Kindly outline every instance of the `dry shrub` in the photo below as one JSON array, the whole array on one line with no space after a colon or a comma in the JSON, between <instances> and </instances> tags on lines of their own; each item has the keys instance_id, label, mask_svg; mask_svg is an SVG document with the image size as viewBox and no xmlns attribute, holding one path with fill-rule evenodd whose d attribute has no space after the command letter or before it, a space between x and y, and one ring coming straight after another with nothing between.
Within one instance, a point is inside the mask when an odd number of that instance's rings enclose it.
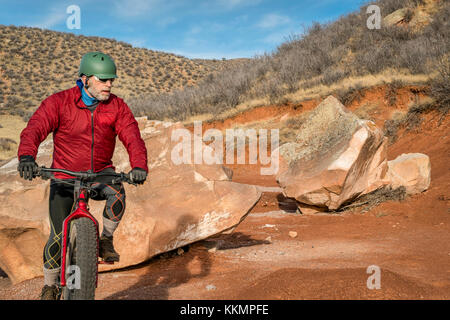
<instances>
[{"instance_id":1,"label":"dry shrub","mask_svg":"<svg viewBox=\"0 0 450 320\"><path fill-rule=\"evenodd\" d=\"M346 106L350 105L353 101L357 100L359 103L363 97L364 96L363 91L364 86L360 83L358 83L352 86L339 90L336 94L340 102Z\"/></svg>"},{"instance_id":2,"label":"dry shrub","mask_svg":"<svg viewBox=\"0 0 450 320\"><path fill-rule=\"evenodd\" d=\"M373 120L373 116L372 118L371 114L372 113L379 109L379 103L365 103L365 104L357 108L354 112L357 117L361 119L370 120L374 121Z\"/></svg>"},{"instance_id":3,"label":"dry shrub","mask_svg":"<svg viewBox=\"0 0 450 320\"><path fill-rule=\"evenodd\" d=\"M441 59L437 65L438 76L431 81L431 95L436 102L436 106L442 116L446 116L450 109L450 68L449 55L446 55Z\"/></svg>"},{"instance_id":4,"label":"dry shrub","mask_svg":"<svg viewBox=\"0 0 450 320\"><path fill-rule=\"evenodd\" d=\"M387 70L406 70L413 74L434 72L437 59L448 50L448 20L446 16L450 4L442 2L442 8L437 12L428 26L419 31L412 30L408 27L384 27L379 30L368 30L366 26L367 15L365 11L366 4L359 11L340 18L336 21L324 24L314 23L301 35L291 35L272 53L256 57L242 65L239 71L227 70L228 76L221 74L207 80L187 92L180 91L161 96L149 96L145 99L132 100L132 105L142 114L151 117L164 117L180 120L203 111L216 114L231 108L238 103L265 97L273 104L280 104L286 95L300 89L308 88L322 84L329 86L349 76L361 76L378 73ZM421 0L379 0L374 3L381 7L383 16L403 7L415 8ZM363 85L356 85L336 94L345 105L361 98ZM387 93L387 100L393 106L396 102L396 86L394 82Z\"/></svg>"},{"instance_id":5,"label":"dry shrub","mask_svg":"<svg viewBox=\"0 0 450 320\"><path fill-rule=\"evenodd\" d=\"M330 23L314 23L300 35L291 35L273 52L242 61L188 59L171 54L133 47L125 43L103 38L82 36L33 28L0 26L0 50L7 53L0 61L0 67L5 78L12 83L3 96L17 96L13 91L25 82L20 67L31 61L37 65L33 67L30 78L32 82L23 86L19 92L31 92L31 101L42 101L54 88L45 89L44 81L51 76L62 76L62 87L73 86L76 72L82 53L91 50L102 50L117 58L120 81L116 88L119 95L124 97L136 115L157 119L183 120L188 117L202 113L219 114L243 102L266 97L273 103L280 103L286 94L321 84L329 86L350 76L356 77L391 70L406 70L413 74L422 73L430 74L436 70L437 61L449 51L449 32L450 1L438 1L439 8L433 15L430 23L418 31L406 26L383 27L379 30L368 30L366 24L367 16L366 9L369 3L364 4L359 10ZM423 0L379 0L372 3L379 6L383 17L400 8L414 8L419 4L423 4ZM432 84L436 102L440 102L440 108L446 115L448 108L448 74ZM361 96L358 88L350 88L348 92L341 94L342 101L347 104ZM9 107L17 106L27 108L22 97L17 101L6 101ZM134 96L136 80L136 76L142 85L138 88L142 96ZM30 44L22 39L33 39ZM212 72L212 77L206 78Z\"/></svg>"},{"instance_id":6,"label":"dry shrub","mask_svg":"<svg viewBox=\"0 0 450 320\"><path fill-rule=\"evenodd\" d=\"M10 151L14 149L13 145L17 145L16 141L13 141L15 140L9 138L5 138L1 137L0 140L0 150L5 151Z\"/></svg>"},{"instance_id":7,"label":"dry shrub","mask_svg":"<svg viewBox=\"0 0 450 320\"><path fill-rule=\"evenodd\" d=\"M396 142L398 138L398 132L401 127L403 123L403 119L389 119L384 122L384 129L383 127L384 134L389 140L389 144L391 144Z\"/></svg>"},{"instance_id":8,"label":"dry shrub","mask_svg":"<svg viewBox=\"0 0 450 320\"><path fill-rule=\"evenodd\" d=\"M398 135L398 131L401 129L405 129L408 131L416 129L423 121L423 115L435 111L442 112L438 104L432 99L426 99L422 101L414 103L410 106L405 114L400 113L396 113L393 118L385 121L383 130L386 137L388 137L391 144L397 141Z\"/></svg>"},{"instance_id":9,"label":"dry shrub","mask_svg":"<svg viewBox=\"0 0 450 320\"><path fill-rule=\"evenodd\" d=\"M404 86L404 83L400 80L395 80L386 85L385 100L387 100L388 104L391 106L395 105L397 101L397 90Z\"/></svg>"},{"instance_id":10,"label":"dry shrub","mask_svg":"<svg viewBox=\"0 0 450 320\"><path fill-rule=\"evenodd\" d=\"M6 79L7 87L2 86L1 96L10 97L16 97L11 100L5 101L8 108L28 108L27 100L40 102L51 94L74 86L81 57L85 52L99 50L109 54L114 58L118 68L119 81L114 86L115 93L127 100L136 89L135 83L143 84L139 89L140 93L163 92L170 88L180 87L186 80L195 83L210 73L222 70L229 62L219 61L206 63L171 54L139 48L134 48L128 44L110 39L72 34L26 27L4 26L0 24L0 51L3 55L0 61L0 70L2 70L2 79ZM161 73L151 77L155 70L154 66L158 66ZM187 75L186 69L190 70L191 75ZM177 69L178 73L172 72ZM40 104L36 103L35 108Z\"/></svg>"},{"instance_id":11,"label":"dry shrub","mask_svg":"<svg viewBox=\"0 0 450 320\"><path fill-rule=\"evenodd\" d=\"M423 115L438 109L438 106L435 101L431 100L426 100L419 103L415 103L409 108L407 113L404 119L404 125L407 130L412 130L418 127L421 123L423 119Z\"/></svg>"},{"instance_id":12,"label":"dry shrub","mask_svg":"<svg viewBox=\"0 0 450 320\"><path fill-rule=\"evenodd\" d=\"M402 186L396 189L393 189L389 186L387 186L376 190L372 192L361 196L355 200L349 201L341 206L337 211L340 212L357 208L362 208L361 212L366 212L384 202L389 201L402 201L406 199L406 188Z\"/></svg>"}]
</instances>

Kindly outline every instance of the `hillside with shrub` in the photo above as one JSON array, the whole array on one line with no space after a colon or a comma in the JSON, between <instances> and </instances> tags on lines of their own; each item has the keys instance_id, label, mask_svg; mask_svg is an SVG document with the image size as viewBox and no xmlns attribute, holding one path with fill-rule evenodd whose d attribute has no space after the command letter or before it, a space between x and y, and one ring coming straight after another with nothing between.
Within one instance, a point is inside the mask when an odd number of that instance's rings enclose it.
<instances>
[{"instance_id":1,"label":"hillside with shrub","mask_svg":"<svg viewBox=\"0 0 450 320\"><path fill-rule=\"evenodd\" d=\"M384 129L386 134L393 137L400 128L419 122L421 114L435 109L444 117L450 108L450 91L449 32L450 2L441 0L379 0L370 4L378 5L381 11L382 24L380 29L368 29L367 3L357 11L325 24L314 23L301 34L291 36L274 51L251 59L217 60L191 59L168 53L133 47L129 44L120 41L24 27L0 26L0 160L12 157L16 151L20 130L41 101L50 94L73 86L82 54L88 51L100 50L112 55L117 62L119 79L115 84L114 92L125 99L136 115L158 120L182 121L189 124L196 119L212 122L229 118L251 108L266 106L298 105L310 100L335 95L346 107L361 98L364 90L383 85L384 98L393 106L399 89L414 85L415 95L425 95L430 98L425 102L411 103L408 112L385 120ZM301 119L291 118L281 138L285 142L300 125Z\"/></svg>"},{"instance_id":2,"label":"hillside with shrub","mask_svg":"<svg viewBox=\"0 0 450 320\"><path fill-rule=\"evenodd\" d=\"M131 99L130 104L136 114L156 119L188 120L201 114L203 120L216 120L227 117L243 109L272 104L294 103L333 94L346 105L356 98L362 89L376 85L385 84L389 86L392 92L405 85L421 85L434 99L429 107L436 108L447 114L449 106L449 67L450 27L448 21L450 14L450 2L439 0L380 0L369 4L379 5L383 19L381 29L368 29L367 22L369 15L366 11L369 3L361 7L359 11L341 17L336 21L324 24L315 23L301 35L292 35L274 51L247 61L244 67L240 66L226 72L210 74L196 86L178 89L168 93L144 95Z\"/></svg>"},{"instance_id":3,"label":"hillside with shrub","mask_svg":"<svg viewBox=\"0 0 450 320\"><path fill-rule=\"evenodd\" d=\"M125 99L144 94L169 92L175 89L194 85L207 75L221 69L229 62L220 60L194 60L170 53L134 47L128 43L99 37L78 35L35 28L0 25L0 114L21 115L26 120L44 98L56 92L74 86L80 61L83 54L90 51L102 51L112 56L117 65L119 78L115 85L114 92Z\"/></svg>"},{"instance_id":4,"label":"hillside with shrub","mask_svg":"<svg viewBox=\"0 0 450 320\"><path fill-rule=\"evenodd\" d=\"M53 93L73 87L78 76L78 70L82 54L91 51L101 51L111 55L117 64L119 77L114 84L114 93L128 101L131 98L147 94L158 94L196 85L202 79L212 73L218 72L237 63L241 63L241 59L227 60L190 59L174 54L135 47L125 42L93 36L86 36L27 27L9 26L0 25L0 163L4 160L15 156L18 145L20 132L32 114L44 99Z\"/></svg>"}]
</instances>

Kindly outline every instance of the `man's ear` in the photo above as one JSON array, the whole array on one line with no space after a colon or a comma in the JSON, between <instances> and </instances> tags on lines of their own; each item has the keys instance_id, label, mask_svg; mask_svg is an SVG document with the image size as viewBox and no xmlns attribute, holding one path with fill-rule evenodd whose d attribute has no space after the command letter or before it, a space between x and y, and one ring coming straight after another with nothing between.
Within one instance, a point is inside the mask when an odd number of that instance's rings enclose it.
<instances>
[{"instance_id":1,"label":"man's ear","mask_svg":"<svg viewBox=\"0 0 450 320\"><path fill-rule=\"evenodd\" d=\"M90 79L85 75L83 75L82 78L83 83L86 89L90 88L89 87L88 80Z\"/></svg>"}]
</instances>

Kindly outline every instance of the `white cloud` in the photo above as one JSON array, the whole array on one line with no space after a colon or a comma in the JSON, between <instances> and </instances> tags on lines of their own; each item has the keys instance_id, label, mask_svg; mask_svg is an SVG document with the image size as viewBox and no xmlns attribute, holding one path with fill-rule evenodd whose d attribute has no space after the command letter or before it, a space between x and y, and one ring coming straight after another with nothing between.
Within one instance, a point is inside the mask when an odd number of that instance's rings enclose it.
<instances>
[{"instance_id":1,"label":"white cloud","mask_svg":"<svg viewBox=\"0 0 450 320\"><path fill-rule=\"evenodd\" d=\"M189 37L196 35L198 35L204 32L209 34L213 33L217 33L221 32L226 31L228 30L228 26L225 24L218 23L212 22L204 22L199 25L195 25L191 27L190 28L185 34Z\"/></svg>"},{"instance_id":2,"label":"white cloud","mask_svg":"<svg viewBox=\"0 0 450 320\"><path fill-rule=\"evenodd\" d=\"M176 23L178 21L177 18L170 16L168 16L156 21L156 24L161 27L163 27L163 28Z\"/></svg>"},{"instance_id":3,"label":"white cloud","mask_svg":"<svg viewBox=\"0 0 450 320\"><path fill-rule=\"evenodd\" d=\"M285 42L288 37L289 34L285 31L282 31L278 32L274 32L269 34L265 37L263 38L263 42L268 44L275 45L282 44L280 43Z\"/></svg>"},{"instance_id":4,"label":"white cloud","mask_svg":"<svg viewBox=\"0 0 450 320\"><path fill-rule=\"evenodd\" d=\"M241 15L234 18L233 21L234 23L239 24L247 23L249 18L249 17L246 13L245 15Z\"/></svg>"},{"instance_id":5,"label":"white cloud","mask_svg":"<svg viewBox=\"0 0 450 320\"><path fill-rule=\"evenodd\" d=\"M199 26L194 26L187 32L190 34L198 34L202 32L204 30Z\"/></svg>"},{"instance_id":6,"label":"white cloud","mask_svg":"<svg viewBox=\"0 0 450 320\"><path fill-rule=\"evenodd\" d=\"M187 47L194 47L199 46L202 41L201 41L197 38L188 36L183 39L183 45Z\"/></svg>"},{"instance_id":7,"label":"white cloud","mask_svg":"<svg viewBox=\"0 0 450 320\"><path fill-rule=\"evenodd\" d=\"M68 15L65 10L66 9L52 9L50 14L44 17L39 21L35 23L31 23L27 25L43 29L49 29L63 22L67 19Z\"/></svg>"},{"instance_id":8,"label":"white cloud","mask_svg":"<svg viewBox=\"0 0 450 320\"><path fill-rule=\"evenodd\" d=\"M263 28L272 28L277 27L283 25L289 24L291 23L291 19L287 16L280 15L274 14L266 14L257 25L258 27Z\"/></svg>"},{"instance_id":9,"label":"white cloud","mask_svg":"<svg viewBox=\"0 0 450 320\"><path fill-rule=\"evenodd\" d=\"M294 28L286 27L288 28L283 28L279 30L268 33L265 37L261 39L262 42L268 44L272 46L277 46L299 35L299 32Z\"/></svg>"},{"instance_id":10,"label":"white cloud","mask_svg":"<svg viewBox=\"0 0 450 320\"><path fill-rule=\"evenodd\" d=\"M146 39L132 39L128 41L133 47L137 47L144 48L146 44Z\"/></svg>"},{"instance_id":11,"label":"white cloud","mask_svg":"<svg viewBox=\"0 0 450 320\"><path fill-rule=\"evenodd\" d=\"M263 0L217 0L216 3L221 7L225 8L229 10L233 9L237 7L249 6L253 6L258 4Z\"/></svg>"},{"instance_id":12,"label":"white cloud","mask_svg":"<svg viewBox=\"0 0 450 320\"><path fill-rule=\"evenodd\" d=\"M126 18L130 18L147 15L151 13L154 9L155 11L163 5L163 1L159 0L115 0L113 3L113 8L115 15Z\"/></svg>"}]
</instances>

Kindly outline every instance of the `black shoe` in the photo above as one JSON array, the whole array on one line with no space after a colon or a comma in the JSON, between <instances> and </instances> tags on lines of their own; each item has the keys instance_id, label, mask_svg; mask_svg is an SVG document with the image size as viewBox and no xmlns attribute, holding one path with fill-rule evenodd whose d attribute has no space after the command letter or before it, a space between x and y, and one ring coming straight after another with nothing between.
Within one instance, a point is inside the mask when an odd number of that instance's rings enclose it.
<instances>
[{"instance_id":1,"label":"black shoe","mask_svg":"<svg viewBox=\"0 0 450 320\"><path fill-rule=\"evenodd\" d=\"M43 300L59 300L61 296L61 293L59 287L55 285L50 286L46 285L44 285L44 286L42 289L40 299Z\"/></svg>"},{"instance_id":2,"label":"black shoe","mask_svg":"<svg viewBox=\"0 0 450 320\"><path fill-rule=\"evenodd\" d=\"M113 244L113 238L105 237L106 236L101 236L99 240L99 256L104 260L102 261L110 263L113 262L117 262L121 259L120 258L119 254L115 251Z\"/></svg>"}]
</instances>

